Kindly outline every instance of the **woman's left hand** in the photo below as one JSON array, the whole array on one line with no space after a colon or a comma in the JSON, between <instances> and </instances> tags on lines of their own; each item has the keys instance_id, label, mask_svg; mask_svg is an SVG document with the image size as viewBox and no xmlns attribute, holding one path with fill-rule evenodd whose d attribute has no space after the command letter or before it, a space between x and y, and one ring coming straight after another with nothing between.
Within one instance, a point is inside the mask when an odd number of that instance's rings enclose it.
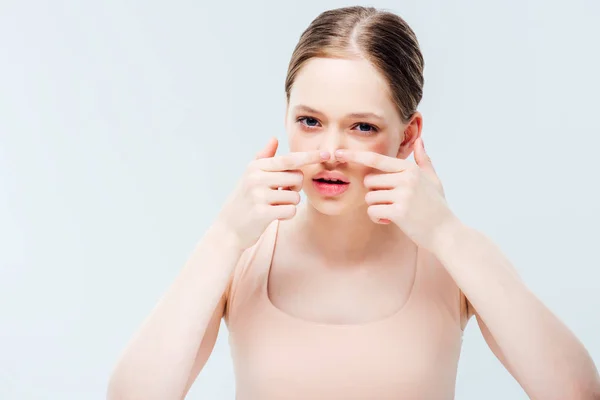
<instances>
[{"instance_id":1,"label":"woman's left hand","mask_svg":"<svg viewBox=\"0 0 600 400\"><path fill-rule=\"evenodd\" d=\"M366 151L338 150L335 154L337 160L343 162L355 162L382 172L366 175L364 183L368 191L365 198L368 208L368 213L373 222L385 224L393 222L416 243L430 250L434 249L438 242L438 238L443 237L442 231L457 222L454 215L447 205L442 184L434 169L431 160L425 151L422 139L418 138L415 143L414 156L416 164L407 160L386 156L378 153Z\"/></svg>"}]
</instances>

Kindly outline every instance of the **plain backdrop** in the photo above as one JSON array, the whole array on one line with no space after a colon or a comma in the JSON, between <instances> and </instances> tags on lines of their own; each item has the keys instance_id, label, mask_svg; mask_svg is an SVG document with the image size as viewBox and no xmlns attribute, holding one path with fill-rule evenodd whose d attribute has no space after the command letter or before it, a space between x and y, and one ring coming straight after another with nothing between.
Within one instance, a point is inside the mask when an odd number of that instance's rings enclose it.
<instances>
[{"instance_id":1,"label":"plain backdrop","mask_svg":"<svg viewBox=\"0 0 600 400\"><path fill-rule=\"evenodd\" d=\"M282 151L287 153L283 84L290 55L299 36L313 18L325 9L354 4L340 1L113 1L0 1L0 399L103 399L108 377L121 351L174 277L232 189L246 165L272 135L280 138ZM596 361L600 361L600 266L598 251L600 218L598 101L600 61L600 3L596 1L498 1L392 0L364 3L400 13L417 33L426 62L424 96L420 109L424 116L424 138L453 210L466 223L488 234L507 254L532 290L578 335ZM524 392L489 351L473 319L466 330L455 398L468 400L525 399ZM188 398L233 399L236 388L224 325L213 353Z\"/></svg>"}]
</instances>

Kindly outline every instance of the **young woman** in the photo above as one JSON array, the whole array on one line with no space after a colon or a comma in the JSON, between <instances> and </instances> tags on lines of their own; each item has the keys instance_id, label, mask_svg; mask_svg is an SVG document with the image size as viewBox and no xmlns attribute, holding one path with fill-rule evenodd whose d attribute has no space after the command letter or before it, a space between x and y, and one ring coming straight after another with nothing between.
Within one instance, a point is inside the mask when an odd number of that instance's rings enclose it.
<instances>
[{"instance_id":1,"label":"young woman","mask_svg":"<svg viewBox=\"0 0 600 400\"><path fill-rule=\"evenodd\" d=\"M212 351L222 317L228 325L236 378L236 390L238 399L453 399L463 328L474 314L489 346L532 399L593 399L600 395L598 373L587 351L565 325L529 291L504 255L486 236L461 222L448 207L441 184L422 142L422 115L416 110L422 96L424 62L414 33L399 16L371 8L351 7L323 12L303 33L292 57L285 86L287 97L286 125L291 153L276 156L277 140L271 140L244 173L241 182L176 279L119 360L109 384L109 399L183 399ZM308 202L300 204L299 190L305 191ZM415 162L406 159L413 153Z\"/></svg>"}]
</instances>

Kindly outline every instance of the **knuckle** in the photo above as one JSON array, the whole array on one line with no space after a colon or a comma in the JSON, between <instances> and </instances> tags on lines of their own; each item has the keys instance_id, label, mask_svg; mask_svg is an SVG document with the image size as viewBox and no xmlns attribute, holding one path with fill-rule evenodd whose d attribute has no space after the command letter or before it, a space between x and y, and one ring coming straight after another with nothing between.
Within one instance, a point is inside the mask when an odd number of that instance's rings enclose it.
<instances>
[{"instance_id":1,"label":"knuckle","mask_svg":"<svg viewBox=\"0 0 600 400\"><path fill-rule=\"evenodd\" d=\"M319 162L321 158L320 152L316 152L308 153L303 157L301 161L302 165L307 165Z\"/></svg>"},{"instance_id":2,"label":"knuckle","mask_svg":"<svg viewBox=\"0 0 600 400\"><path fill-rule=\"evenodd\" d=\"M284 167L287 170L291 170L296 168L297 167L297 163L295 160L291 159L287 159L285 162Z\"/></svg>"},{"instance_id":3,"label":"knuckle","mask_svg":"<svg viewBox=\"0 0 600 400\"><path fill-rule=\"evenodd\" d=\"M294 183L298 185L302 183L304 179L304 174L300 171L296 173L295 172Z\"/></svg>"},{"instance_id":4,"label":"knuckle","mask_svg":"<svg viewBox=\"0 0 600 400\"><path fill-rule=\"evenodd\" d=\"M375 154L370 153L365 156L366 160L366 161L369 165L378 166L379 164L377 157L376 158Z\"/></svg>"},{"instance_id":5,"label":"knuckle","mask_svg":"<svg viewBox=\"0 0 600 400\"><path fill-rule=\"evenodd\" d=\"M257 187L254 187L254 188L251 192L252 197L256 203L265 203L266 197L266 195L265 191Z\"/></svg>"},{"instance_id":6,"label":"knuckle","mask_svg":"<svg viewBox=\"0 0 600 400\"><path fill-rule=\"evenodd\" d=\"M291 192L292 194L292 202L296 205L300 203L301 198L299 193L297 192Z\"/></svg>"},{"instance_id":7,"label":"knuckle","mask_svg":"<svg viewBox=\"0 0 600 400\"><path fill-rule=\"evenodd\" d=\"M261 159L257 159L252 161L248 164L247 170L250 172L255 171L260 169L261 164L262 160Z\"/></svg>"},{"instance_id":8,"label":"knuckle","mask_svg":"<svg viewBox=\"0 0 600 400\"><path fill-rule=\"evenodd\" d=\"M395 204L399 206L406 203L411 197L412 195L412 189L410 188L398 188L394 190L394 192Z\"/></svg>"},{"instance_id":9,"label":"knuckle","mask_svg":"<svg viewBox=\"0 0 600 400\"><path fill-rule=\"evenodd\" d=\"M404 181L405 183L408 188L411 189L417 185L419 178L417 173L413 170L408 169L406 175L405 173Z\"/></svg>"},{"instance_id":10,"label":"knuckle","mask_svg":"<svg viewBox=\"0 0 600 400\"><path fill-rule=\"evenodd\" d=\"M370 217L375 217L376 212L376 208L372 206L370 206L367 208L367 212Z\"/></svg>"},{"instance_id":11,"label":"knuckle","mask_svg":"<svg viewBox=\"0 0 600 400\"><path fill-rule=\"evenodd\" d=\"M291 169L291 168L293 164L293 160L292 160L288 158L282 158L281 160L280 158L278 165L279 165L281 170L286 170Z\"/></svg>"},{"instance_id":12,"label":"knuckle","mask_svg":"<svg viewBox=\"0 0 600 400\"><path fill-rule=\"evenodd\" d=\"M271 171L276 171L281 170L282 166L282 164L278 159L274 159L270 161L269 166L269 167Z\"/></svg>"},{"instance_id":13,"label":"knuckle","mask_svg":"<svg viewBox=\"0 0 600 400\"><path fill-rule=\"evenodd\" d=\"M283 206L283 215L285 218L289 218L293 217L296 213L296 206L292 205L286 205L288 206Z\"/></svg>"},{"instance_id":14,"label":"knuckle","mask_svg":"<svg viewBox=\"0 0 600 400\"><path fill-rule=\"evenodd\" d=\"M261 177L258 171L254 170L249 172L246 179L246 183L248 187L253 187L257 186L260 182L261 181Z\"/></svg>"},{"instance_id":15,"label":"knuckle","mask_svg":"<svg viewBox=\"0 0 600 400\"><path fill-rule=\"evenodd\" d=\"M394 215L395 215L401 218L405 216L406 211L406 207L402 204L404 203L394 203L393 207L394 211Z\"/></svg>"}]
</instances>

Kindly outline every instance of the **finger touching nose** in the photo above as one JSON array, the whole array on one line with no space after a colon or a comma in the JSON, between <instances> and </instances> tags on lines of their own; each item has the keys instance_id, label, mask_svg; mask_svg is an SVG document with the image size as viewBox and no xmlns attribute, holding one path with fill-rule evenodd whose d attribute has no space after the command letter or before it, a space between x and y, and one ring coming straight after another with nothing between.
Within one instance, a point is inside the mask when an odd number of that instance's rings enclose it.
<instances>
[{"instance_id":1,"label":"finger touching nose","mask_svg":"<svg viewBox=\"0 0 600 400\"><path fill-rule=\"evenodd\" d=\"M331 157L327 160L324 160L324 162L329 163L338 163L334 155L335 151L339 149L343 149L345 146L342 134L335 132L329 132L324 135L320 148L321 151L325 151L329 153Z\"/></svg>"}]
</instances>

